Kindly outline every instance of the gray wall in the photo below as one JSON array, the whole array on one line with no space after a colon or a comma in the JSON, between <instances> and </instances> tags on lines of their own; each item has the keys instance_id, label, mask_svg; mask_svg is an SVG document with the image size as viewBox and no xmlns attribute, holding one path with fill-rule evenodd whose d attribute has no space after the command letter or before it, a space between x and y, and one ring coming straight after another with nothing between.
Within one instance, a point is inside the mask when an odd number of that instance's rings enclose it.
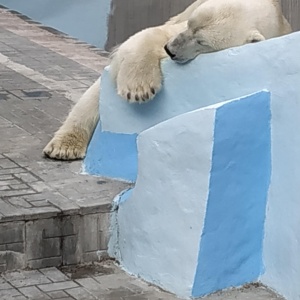
<instances>
[{"instance_id":1,"label":"gray wall","mask_svg":"<svg viewBox=\"0 0 300 300\"><path fill-rule=\"evenodd\" d=\"M282 5L284 14L287 18L291 24L294 31L299 31L300 29L300 0L282 0Z\"/></svg>"},{"instance_id":2,"label":"gray wall","mask_svg":"<svg viewBox=\"0 0 300 300\"><path fill-rule=\"evenodd\" d=\"M191 4L195 0L0 0L1 4L18 11L48 26L55 28L75 37L101 48L109 50L114 46L121 43L131 35L144 28L157 25L166 21L169 17L177 14ZM294 31L300 30L300 0L282 0L283 8L284 13L292 25Z\"/></svg>"},{"instance_id":3,"label":"gray wall","mask_svg":"<svg viewBox=\"0 0 300 300\"><path fill-rule=\"evenodd\" d=\"M81 40L97 46L103 48L107 39L107 17L109 13L110 4L110 0L0 0L0 4L17 11L37 21L66 33Z\"/></svg>"},{"instance_id":4,"label":"gray wall","mask_svg":"<svg viewBox=\"0 0 300 300\"><path fill-rule=\"evenodd\" d=\"M109 17L108 26L109 33L106 45L107 50L125 40L130 36L140 30L150 26L156 26L167 20L172 16L177 14L183 10L195 0L112 0L111 5L111 12Z\"/></svg>"},{"instance_id":5,"label":"gray wall","mask_svg":"<svg viewBox=\"0 0 300 300\"><path fill-rule=\"evenodd\" d=\"M109 49L117 44L122 42L131 35L136 32L149 26L154 26L166 21L169 17L174 15L181 11L196 0L112 0L111 9L111 13L109 17L109 30L108 39L106 43L106 49ZM294 31L300 30L300 0L282 0L283 11L292 26ZM252 0L244 0L248 2Z\"/></svg>"}]
</instances>

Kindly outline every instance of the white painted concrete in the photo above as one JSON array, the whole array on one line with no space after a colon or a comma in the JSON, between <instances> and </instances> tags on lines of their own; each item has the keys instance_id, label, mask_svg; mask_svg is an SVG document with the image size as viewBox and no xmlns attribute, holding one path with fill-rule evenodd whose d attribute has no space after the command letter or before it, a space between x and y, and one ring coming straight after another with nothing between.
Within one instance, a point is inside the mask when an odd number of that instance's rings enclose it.
<instances>
[{"instance_id":1,"label":"white painted concrete","mask_svg":"<svg viewBox=\"0 0 300 300\"><path fill-rule=\"evenodd\" d=\"M119 210L112 222L112 236L109 249L110 255L118 259L127 271L141 277L183 297L191 297L197 275L198 293L215 292L219 286L232 287L232 282L245 283L257 278L261 265L264 213L268 184L264 192L264 203L258 204L263 209L252 215L247 213L244 201L239 196L234 200L240 189L244 193L242 186L250 187L253 181L253 175L250 183L242 179L243 173L239 174L234 166L241 163L248 174L255 174L255 164L245 168L243 161L248 161L242 154L236 161L231 155L239 144L235 139L239 132L230 125L231 120L239 119L222 114L217 121L224 131L217 134L217 148L213 147L216 140L216 111L222 107L233 112L239 111L241 116L246 115L248 110L251 117L245 123L243 118L238 121L241 126L239 133L245 140L244 148L260 150L257 144L265 140L253 136L251 128L256 121L256 107L267 107L267 117L264 111L258 115L267 125L270 119L269 102L269 93L263 92L256 95L237 100L220 103L178 116L142 132L138 137L139 168L137 183L133 190L122 195L115 201L119 203ZM230 178L238 177L240 181L238 187L232 182L233 193L229 192L230 197L226 198L227 187L225 187L225 194L219 195L211 181L212 159L213 154L218 165L225 155L230 161L230 168L226 162L224 168L215 171L214 175L225 180L222 174ZM257 231L259 247L257 265L253 266L252 255L254 251L253 242L257 242L255 236L246 239L241 224L247 224L246 231L253 226ZM203 269L207 271L207 266L221 270L218 274L229 273L220 286L212 279L209 271L201 276L198 271ZM234 252L248 267L244 270L239 261L232 257L230 261L233 265L228 266L216 246L232 245L224 250L225 256L232 256ZM203 246L202 238L204 222L207 218L209 213L210 222L206 224L206 238L204 247L211 247L211 252L201 252L199 248ZM235 267L245 271L236 279L235 272L227 271ZM226 203L231 203L227 213L223 208L219 213L216 204L221 201L220 206L226 207ZM225 227L215 241L214 235L218 235L218 221ZM270 159L270 135L267 141L268 147L267 152ZM227 243L230 234L236 238L234 242ZM222 155L222 145L230 151ZM257 225L257 215L261 215L259 227ZM256 203L250 193L250 202ZM235 219L227 218L232 212ZM202 288L203 281L209 288ZM266 129L270 132L269 124ZM228 124L224 128L221 124ZM217 183L218 188L223 185ZM211 221L215 218L215 223ZM238 249L233 248L238 245ZM246 264L247 259L250 263Z\"/></svg>"},{"instance_id":2,"label":"white painted concrete","mask_svg":"<svg viewBox=\"0 0 300 300\"><path fill-rule=\"evenodd\" d=\"M300 219L298 215L300 210L299 191L300 174L299 170L300 160L300 137L298 133L300 126L300 53L299 49L300 33L298 32L287 36L224 51L200 56L194 61L188 64L179 66L167 59L163 64L163 68L165 76L164 87L159 96L152 103L148 104L148 110L146 114L136 105L128 105L116 95L113 84L108 82L102 86L101 109L101 117L103 124L103 129L115 132L140 132L153 125L170 118L177 114L182 113L223 100L234 98L264 89L270 90L272 98L272 172L265 229L264 252L265 273L260 280L290 300L300 299L300 262L299 258L300 248L299 230L300 226ZM137 231L134 225L142 216L137 215L134 209L130 215L125 216L120 206L120 224L126 225L132 232L134 239L138 236L141 241L137 244L120 239L120 246L129 249L134 246L141 254L134 258L136 263L129 268L136 268L137 273L143 273L142 267L143 263L154 264L156 256L152 259L142 254L148 244L145 235ZM144 191L146 201L133 198L129 200L128 205L135 201L151 214L146 229L153 228L163 231L158 225L160 220L155 219L156 209L151 210L147 203L158 200L150 196L148 192ZM155 146L152 153L148 152L148 159L141 163L139 171L155 166ZM168 180L168 173L158 168L156 176L162 176L162 193L164 185L171 190L175 186L167 186ZM170 269L168 256L179 254L170 249L166 249L161 255L167 260L164 266L167 274ZM168 226L171 218L168 213L169 206L165 206L165 202L156 204L152 207L166 210L166 222L162 223ZM147 172L143 171L138 181L145 180L151 188L151 178L147 177ZM178 142L163 134L167 144ZM174 235L169 238L178 239L178 231L174 229ZM167 160L168 151L173 151L167 146L165 155ZM141 158L146 156L141 147ZM158 280L168 275L161 273ZM155 141L155 135L151 136L151 129L149 137ZM179 163L177 167L184 168L184 164ZM133 254L128 250L125 257ZM172 212L174 218L178 216L176 212ZM196 241L188 237L186 241ZM147 280L154 281L151 275ZM186 292L179 289L178 294ZM184 280L188 280L188 276L184 275ZM188 204L180 207L191 207ZM134 114L136 119L131 121ZM153 249L154 254L158 249Z\"/></svg>"},{"instance_id":3,"label":"white painted concrete","mask_svg":"<svg viewBox=\"0 0 300 300\"><path fill-rule=\"evenodd\" d=\"M287 81L276 82L282 89L277 96L281 97L281 101L273 101L272 110L272 130L273 134L272 147L272 176L268 202L265 232L264 253L265 274L262 276L261 281L281 294L288 300L300 300L300 220L299 216L300 212L299 184L300 180L300 136L299 132L300 124L300 58L291 56L286 60ZM286 71L282 68L282 72Z\"/></svg>"},{"instance_id":4,"label":"white painted concrete","mask_svg":"<svg viewBox=\"0 0 300 300\"><path fill-rule=\"evenodd\" d=\"M284 99L283 92L286 86L290 89L290 83L298 80L297 74L299 51L295 48L300 38L300 32L260 43L243 46L209 54L201 55L193 61L184 65L179 65L168 59L164 60L162 64L164 76L164 87L154 100L146 104L129 104L116 94L114 83L110 80L107 70L103 73L101 92L101 117L103 130L112 132L133 133L138 133L160 122L180 114L186 112L215 103L254 93L260 90L266 89L271 91L275 99ZM290 57L294 57L295 64L291 64ZM146 105L147 109L141 107Z\"/></svg>"},{"instance_id":5,"label":"white painted concrete","mask_svg":"<svg viewBox=\"0 0 300 300\"><path fill-rule=\"evenodd\" d=\"M200 238L204 220L209 186L209 174L211 166L211 157L215 110L216 109L203 109L180 116L158 125L140 134L138 139L139 167L138 178L131 197L125 202L120 204L118 215L119 237L119 244L121 255L121 260L125 268L147 280L185 297L191 295L197 263ZM184 158L181 153L185 153Z\"/></svg>"}]
</instances>

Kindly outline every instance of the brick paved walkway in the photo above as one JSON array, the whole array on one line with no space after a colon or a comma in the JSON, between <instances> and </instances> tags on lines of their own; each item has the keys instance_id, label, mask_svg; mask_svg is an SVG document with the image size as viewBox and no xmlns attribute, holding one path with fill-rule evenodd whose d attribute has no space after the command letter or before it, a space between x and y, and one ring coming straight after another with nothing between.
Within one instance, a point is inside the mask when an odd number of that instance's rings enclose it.
<instances>
[{"instance_id":1,"label":"brick paved walkway","mask_svg":"<svg viewBox=\"0 0 300 300\"><path fill-rule=\"evenodd\" d=\"M32 22L24 21L22 17L1 8L0 13L0 193L0 271L29 266L35 268L90 261L98 258L98 251L105 251L107 246L108 222L112 199L128 185L123 183L79 174L81 165L79 161L71 163L47 160L42 155L42 150L65 118L74 101L96 80L103 69L109 62L101 51L63 35L54 34Z\"/></svg>"},{"instance_id":2,"label":"brick paved walkway","mask_svg":"<svg viewBox=\"0 0 300 300\"><path fill-rule=\"evenodd\" d=\"M0 300L8 300L12 299L17 300L29 299L40 300L52 299L69 300L93 300L97 299L106 300L157 300L161 299L168 300L175 300L176 298L155 288L136 278L130 277L110 262L101 264L82 267L76 267L64 269L64 274L56 268L48 268L37 270L9 272L4 274L0 277Z\"/></svg>"},{"instance_id":3,"label":"brick paved walkway","mask_svg":"<svg viewBox=\"0 0 300 300\"><path fill-rule=\"evenodd\" d=\"M27 299L38 300L54 299L67 300L149 300L176 300L177 298L170 294L162 291L136 278L129 276L122 271L109 261L101 264L97 264L96 267L90 266L66 268L62 272L56 268L46 268L38 270L8 272L0 276L0 300L23 300ZM273 293L262 287L249 286L240 290L234 290L215 294L205 298L207 300L283 300Z\"/></svg>"},{"instance_id":4,"label":"brick paved walkway","mask_svg":"<svg viewBox=\"0 0 300 300\"><path fill-rule=\"evenodd\" d=\"M128 186L124 183L79 174L81 163L77 161L69 163L48 160L42 157L42 150L66 116L74 101L96 80L108 61L104 52L63 35L54 32L22 16L0 8L0 234L0 272L5 271L0 277L0 300L47 299L72 299L85 300L94 299L117 300L175 299L175 297L127 275L108 261L94 267L88 266L65 269L63 273L54 267L46 267L81 263L95 260L105 254L108 232L108 221L113 197ZM262 288L250 287L241 291L234 291L210 296L209 300L250 299L279 299L272 293ZM27 267L41 269L11 272L7 270Z\"/></svg>"}]
</instances>

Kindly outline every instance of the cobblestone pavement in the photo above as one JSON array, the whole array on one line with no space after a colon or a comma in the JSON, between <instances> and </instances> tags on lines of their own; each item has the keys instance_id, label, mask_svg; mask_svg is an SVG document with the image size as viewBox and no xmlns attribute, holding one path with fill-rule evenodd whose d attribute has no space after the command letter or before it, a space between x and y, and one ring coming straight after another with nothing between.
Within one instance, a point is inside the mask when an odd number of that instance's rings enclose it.
<instances>
[{"instance_id":1,"label":"cobblestone pavement","mask_svg":"<svg viewBox=\"0 0 300 300\"><path fill-rule=\"evenodd\" d=\"M66 267L61 270L54 268L46 268L38 270L18 271L4 273L0 278L0 300L23 300L27 299L42 300L46 299L75 300L93 300L97 299L102 300L174 300L179 299L172 295L163 291L136 278L128 275L122 271L110 261L100 264L96 264L78 267ZM281 300L275 294L262 287L249 286L242 289L215 294L205 298L207 300L231 300L235 299L242 300Z\"/></svg>"},{"instance_id":2,"label":"cobblestone pavement","mask_svg":"<svg viewBox=\"0 0 300 300\"><path fill-rule=\"evenodd\" d=\"M47 160L42 157L42 150L66 116L72 105L88 87L96 80L103 69L108 63L108 59L89 46L68 37L51 33L30 22L24 20L6 10L0 9L0 135L1 139L0 148L0 188L2 197L0 201L0 217L2 221L6 220L17 215L29 215L44 213L56 213L60 211L74 210L93 205L102 201L106 203L111 201L111 197L126 187L124 184L114 181L100 181L94 177L78 175L81 165L80 161L69 163Z\"/></svg>"},{"instance_id":3,"label":"cobblestone pavement","mask_svg":"<svg viewBox=\"0 0 300 300\"><path fill-rule=\"evenodd\" d=\"M0 272L4 271L0 277L0 300L47 299L72 299L85 300L94 299L117 300L175 299L175 297L126 274L108 261L96 266L65 268L63 273L55 267L45 268L50 265L73 264L95 259L96 250L106 249L107 219L112 198L127 186L123 183L99 178L80 175L80 162L61 162L48 160L42 157L42 150L66 116L73 103L97 78L105 66L109 62L104 52L37 24L23 16L0 8L0 209ZM250 287L241 291L234 291L209 296L210 300L225 299L278 299L274 294L262 288ZM40 270L31 270L7 272L17 267L21 269L29 266Z\"/></svg>"},{"instance_id":4,"label":"cobblestone pavement","mask_svg":"<svg viewBox=\"0 0 300 300\"><path fill-rule=\"evenodd\" d=\"M42 300L46 299L75 300L93 300L97 299L102 300L174 300L179 299L172 295L163 291L136 278L128 275L122 271L110 261L101 264L97 264L78 267L66 267L61 270L54 268L46 268L38 270L20 271L9 272L5 273L0 276L0 300L23 300L27 299ZM263 287L248 286L244 288L215 294L204 298L207 300L277 300L283 299Z\"/></svg>"},{"instance_id":5,"label":"cobblestone pavement","mask_svg":"<svg viewBox=\"0 0 300 300\"><path fill-rule=\"evenodd\" d=\"M104 67L109 63L106 53L65 35L59 34L48 28L46 29L23 16L0 8L0 220L0 271L28 267L34 268L79 263L97 259L97 250L106 251L108 230L112 199L129 185L124 183L80 174L81 161L62 162L45 159L42 155L42 150L65 118L73 104L82 94L99 76Z\"/></svg>"},{"instance_id":6,"label":"cobblestone pavement","mask_svg":"<svg viewBox=\"0 0 300 300\"><path fill-rule=\"evenodd\" d=\"M0 299L5 300L12 299L17 300L30 299L41 300L52 299L69 300L73 299L84 300L93 300L97 299L106 300L160 300L158 299L172 300L176 298L169 294L165 293L150 285L134 277L130 277L110 262L82 267L76 267L64 268L63 272L55 268L46 268L38 270L20 271L10 272L3 274L0 278Z\"/></svg>"}]
</instances>

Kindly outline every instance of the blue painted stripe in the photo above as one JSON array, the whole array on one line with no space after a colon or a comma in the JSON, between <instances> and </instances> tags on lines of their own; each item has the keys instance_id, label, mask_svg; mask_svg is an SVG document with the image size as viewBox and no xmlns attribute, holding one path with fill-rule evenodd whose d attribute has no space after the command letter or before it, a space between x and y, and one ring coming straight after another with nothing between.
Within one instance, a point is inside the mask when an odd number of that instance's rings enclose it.
<instances>
[{"instance_id":1,"label":"blue painted stripe","mask_svg":"<svg viewBox=\"0 0 300 300\"><path fill-rule=\"evenodd\" d=\"M263 269L262 250L266 204L271 172L271 137L270 122L271 118L270 105L270 94L266 92L260 92L238 101L234 101L226 104L217 109L216 116L210 185L205 222L200 244L198 261L192 293L193 297L199 297L226 288L240 285L257 280Z\"/></svg>"},{"instance_id":2,"label":"blue painted stripe","mask_svg":"<svg viewBox=\"0 0 300 300\"><path fill-rule=\"evenodd\" d=\"M119 205L125 202L131 197L133 192L133 188L132 188L130 189L129 189L121 193L119 197L118 202L117 204Z\"/></svg>"},{"instance_id":3,"label":"blue painted stripe","mask_svg":"<svg viewBox=\"0 0 300 300\"><path fill-rule=\"evenodd\" d=\"M101 130L101 125L99 123L94 133L91 141L89 145L86 157L84 161L84 168L86 172L92 175L96 175L118 179L122 179L131 182L135 182L137 175L137 143L136 145L137 134L126 134L107 132Z\"/></svg>"}]
</instances>

